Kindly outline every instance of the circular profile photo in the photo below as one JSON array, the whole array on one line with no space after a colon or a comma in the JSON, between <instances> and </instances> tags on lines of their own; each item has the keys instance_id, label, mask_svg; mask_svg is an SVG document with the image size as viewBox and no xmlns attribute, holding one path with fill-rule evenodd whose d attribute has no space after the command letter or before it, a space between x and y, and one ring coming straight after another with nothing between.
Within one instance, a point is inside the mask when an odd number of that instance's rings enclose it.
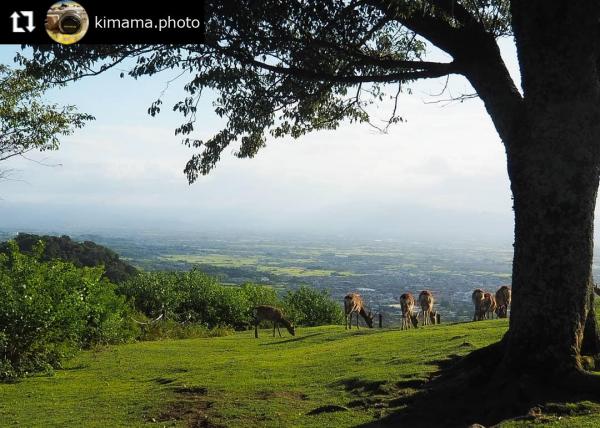
<instances>
[{"instance_id":1,"label":"circular profile photo","mask_svg":"<svg viewBox=\"0 0 600 428\"><path fill-rule=\"evenodd\" d=\"M73 1L67 0L63 0L53 4L48 11L46 16L45 27L48 34L54 41L66 45L75 43L81 40L87 32L89 25L89 20L88 15L84 8L79 4Z\"/></svg>"}]
</instances>

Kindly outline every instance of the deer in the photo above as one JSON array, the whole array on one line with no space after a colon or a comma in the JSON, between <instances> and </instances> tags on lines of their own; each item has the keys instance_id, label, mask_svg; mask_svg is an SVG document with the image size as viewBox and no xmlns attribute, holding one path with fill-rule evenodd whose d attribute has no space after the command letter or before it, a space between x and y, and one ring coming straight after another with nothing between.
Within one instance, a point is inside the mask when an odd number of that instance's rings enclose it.
<instances>
[{"instance_id":1,"label":"deer","mask_svg":"<svg viewBox=\"0 0 600 428\"><path fill-rule=\"evenodd\" d=\"M475 309L473 321L478 321L483 320L486 312L484 306L484 291L480 289L475 289L472 294L472 301L474 305Z\"/></svg>"},{"instance_id":2,"label":"deer","mask_svg":"<svg viewBox=\"0 0 600 428\"><path fill-rule=\"evenodd\" d=\"M499 318L507 318L508 314L508 307L511 302L511 288L505 285L500 287L497 291L495 295L497 307L496 308L496 313Z\"/></svg>"},{"instance_id":3,"label":"deer","mask_svg":"<svg viewBox=\"0 0 600 428\"><path fill-rule=\"evenodd\" d=\"M345 329L351 329L352 317L353 314L356 313L356 326L359 330L359 315L362 316L369 328L373 328L373 315L370 310L368 313L365 310L364 302L360 294L356 293L348 293L344 298L345 320Z\"/></svg>"},{"instance_id":4,"label":"deer","mask_svg":"<svg viewBox=\"0 0 600 428\"><path fill-rule=\"evenodd\" d=\"M484 318L487 319L493 319L493 315L496 310L497 306L495 297L492 293L486 292L484 294L484 299L483 304L484 308Z\"/></svg>"},{"instance_id":5,"label":"deer","mask_svg":"<svg viewBox=\"0 0 600 428\"><path fill-rule=\"evenodd\" d=\"M441 314L437 311L434 310L430 312L430 316L431 324L440 324L441 322Z\"/></svg>"},{"instance_id":6,"label":"deer","mask_svg":"<svg viewBox=\"0 0 600 428\"><path fill-rule=\"evenodd\" d=\"M423 290L419 295L418 300L421 308L422 318L423 325L435 324L436 314L433 313L433 305L434 301L433 294L427 290Z\"/></svg>"},{"instance_id":7,"label":"deer","mask_svg":"<svg viewBox=\"0 0 600 428\"><path fill-rule=\"evenodd\" d=\"M402 321L401 330L410 329L411 323L414 328L418 328L418 318L413 314L413 310L415 305L415 299L411 293L405 293L400 296L400 302L402 314Z\"/></svg>"},{"instance_id":8,"label":"deer","mask_svg":"<svg viewBox=\"0 0 600 428\"><path fill-rule=\"evenodd\" d=\"M275 337L275 328L279 332L279 336L282 337L279 327L280 324L284 326L292 336L295 336L295 326L286 319L285 319L281 310L275 307L266 305L261 305L254 308L253 311L255 330L255 338L258 338L258 326L260 322L264 320L273 322L273 337Z\"/></svg>"}]
</instances>

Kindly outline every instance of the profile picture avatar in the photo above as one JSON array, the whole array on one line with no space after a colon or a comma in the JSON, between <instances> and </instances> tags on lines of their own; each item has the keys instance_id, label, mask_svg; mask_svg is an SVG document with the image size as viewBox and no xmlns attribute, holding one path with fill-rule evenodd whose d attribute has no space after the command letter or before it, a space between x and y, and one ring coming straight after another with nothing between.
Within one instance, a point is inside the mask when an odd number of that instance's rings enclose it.
<instances>
[{"instance_id":1,"label":"profile picture avatar","mask_svg":"<svg viewBox=\"0 0 600 428\"><path fill-rule=\"evenodd\" d=\"M55 41L62 44L70 44L75 43L82 39L86 33L89 27L89 19L86 11L81 5L73 1L67 0L62 0L52 5L47 13L45 25L48 35Z\"/></svg>"}]
</instances>

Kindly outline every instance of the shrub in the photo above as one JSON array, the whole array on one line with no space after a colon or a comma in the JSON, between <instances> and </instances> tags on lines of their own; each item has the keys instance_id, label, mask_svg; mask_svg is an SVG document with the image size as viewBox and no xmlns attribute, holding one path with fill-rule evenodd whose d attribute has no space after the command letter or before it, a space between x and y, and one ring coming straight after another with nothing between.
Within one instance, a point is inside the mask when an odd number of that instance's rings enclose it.
<instances>
[{"instance_id":1,"label":"shrub","mask_svg":"<svg viewBox=\"0 0 600 428\"><path fill-rule=\"evenodd\" d=\"M129 342L139 335L139 327L131 317L133 311L130 305L126 301L126 297L116 294L116 286L104 279L98 280L101 277L97 277L95 281L90 282L87 286L87 293L84 299L86 306L86 328L82 340L82 345L86 347L97 345L124 343Z\"/></svg>"},{"instance_id":2,"label":"shrub","mask_svg":"<svg viewBox=\"0 0 600 428\"><path fill-rule=\"evenodd\" d=\"M248 300L249 308L253 308L259 305L269 305L279 307L282 303L277 294L276 290L270 287L247 283L241 286L241 291L244 296Z\"/></svg>"},{"instance_id":3,"label":"shrub","mask_svg":"<svg viewBox=\"0 0 600 428\"><path fill-rule=\"evenodd\" d=\"M162 315L164 319L179 322L203 324L207 329L212 329L222 326L228 326L239 330L248 328L252 321L251 308L260 304L280 305L276 291L270 287L248 284L241 286L231 286L221 285L216 277L207 275L198 270L194 269L188 272L144 272L119 286L119 291L133 301L136 309L151 319L155 319Z\"/></svg>"},{"instance_id":4,"label":"shrub","mask_svg":"<svg viewBox=\"0 0 600 428\"><path fill-rule=\"evenodd\" d=\"M137 314L136 319L140 322L145 324L140 324L140 334L137 339L147 341L166 339L182 339L195 338L218 337L233 334L233 330L229 327L217 327L210 329L204 325L196 323L180 323L173 320L160 320L155 322L141 314Z\"/></svg>"},{"instance_id":5,"label":"shrub","mask_svg":"<svg viewBox=\"0 0 600 428\"><path fill-rule=\"evenodd\" d=\"M141 272L140 274L118 285L118 293L124 295L133 302L135 308L147 316L154 319L161 315L165 318L173 318L177 316L176 310L181 300L177 282L177 274L173 273L159 272Z\"/></svg>"},{"instance_id":6,"label":"shrub","mask_svg":"<svg viewBox=\"0 0 600 428\"><path fill-rule=\"evenodd\" d=\"M343 320L342 308L331 299L327 291L320 291L304 286L296 290L288 292L282 301L274 288L252 284L245 284L241 286L229 286L220 284L217 278L206 274L196 269L186 272L143 272L119 286L119 291L133 301L136 309L150 319L155 319L162 315L163 320L182 323L198 323L210 330L224 325L239 330L247 329L252 323L252 307L265 304L283 308L285 313L299 325L314 326L328 324L341 324ZM163 331L160 335L167 337L171 334ZM167 328L175 325L171 323L160 328Z\"/></svg>"},{"instance_id":7,"label":"shrub","mask_svg":"<svg viewBox=\"0 0 600 428\"><path fill-rule=\"evenodd\" d=\"M338 324L343 323L343 312L341 306L331 298L327 290L317 290L313 288L302 285L299 289L288 291L283 300L285 313L298 325L311 326Z\"/></svg>"},{"instance_id":8,"label":"shrub","mask_svg":"<svg viewBox=\"0 0 600 428\"><path fill-rule=\"evenodd\" d=\"M0 378L9 378L35 371L48 370L60 366L62 360L82 347L131 339L135 333L135 326L120 321L130 312L123 298L115 295L113 286L101 277L103 272L101 268L77 268L73 264L56 260L44 263L40 260L44 244L37 245L32 255L21 254L15 242L10 242L10 253L0 255L0 350Z\"/></svg>"}]
</instances>

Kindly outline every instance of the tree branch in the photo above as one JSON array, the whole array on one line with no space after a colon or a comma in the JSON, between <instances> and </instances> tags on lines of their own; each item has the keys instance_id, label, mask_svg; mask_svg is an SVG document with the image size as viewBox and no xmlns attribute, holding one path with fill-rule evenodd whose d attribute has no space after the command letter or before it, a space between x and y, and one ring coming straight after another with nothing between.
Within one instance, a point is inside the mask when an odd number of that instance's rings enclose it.
<instances>
[{"instance_id":1,"label":"tree branch","mask_svg":"<svg viewBox=\"0 0 600 428\"><path fill-rule=\"evenodd\" d=\"M114 67L122 62L127 59L140 55L154 51L157 47L153 45L150 45L124 51L119 58L114 59L112 62L104 63L98 70L94 70L88 67L89 72L74 75L65 79L51 81L48 83L59 85L65 84L74 81L81 79L79 78L96 76Z\"/></svg>"},{"instance_id":2,"label":"tree branch","mask_svg":"<svg viewBox=\"0 0 600 428\"><path fill-rule=\"evenodd\" d=\"M399 9L397 4L391 0L368 0L370 5L377 8L390 17L423 37L452 56L457 72L466 77L484 102L486 108L503 142L513 141L515 134L519 132L519 122L522 115L522 97L512 79L501 57L499 48L492 33L486 31L482 23L475 19L472 14L455 0L426 0L428 4L438 8L446 15L457 20L462 26L452 26L450 22L433 13L424 11Z\"/></svg>"},{"instance_id":3,"label":"tree branch","mask_svg":"<svg viewBox=\"0 0 600 428\"><path fill-rule=\"evenodd\" d=\"M465 26L480 27L482 31L484 29L480 21L479 21L466 9L456 0L426 0L429 4L438 8L444 11L446 15L455 19Z\"/></svg>"},{"instance_id":4,"label":"tree branch","mask_svg":"<svg viewBox=\"0 0 600 428\"><path fill-rule=\"evenodd\" d=\"M370 75L341 75L315 71L289 66L286 67L278 65L269 64L244 55L216 44L211 44L207 42L213 49L221 54L232 58L246 65L251 65L266 70L307 80L353 84L372 82L394 82L412 80L422 78L436 78L459 72L454 63L443 63L419 61L387 60L388 67L393 64L396 68L406 68L410 70L393 73Z\"/></svg>"},{"instance_id":5,"label":"tree branch","mask_svg":"<svg viewBox=\"0 0 600 428\"><path fill-rule=\"evenodd\" d=\"M456 58L459 51L464 48L463 43L468 41L462 40L460 29L453 27L447 22L424 11L420 12L416 10L409 11L405 10L399 10L397 5L392 0L369 0L368 3L385 14L390 19L398 22L428 40L439 48Z\"/></svg>"}]
</instances>

